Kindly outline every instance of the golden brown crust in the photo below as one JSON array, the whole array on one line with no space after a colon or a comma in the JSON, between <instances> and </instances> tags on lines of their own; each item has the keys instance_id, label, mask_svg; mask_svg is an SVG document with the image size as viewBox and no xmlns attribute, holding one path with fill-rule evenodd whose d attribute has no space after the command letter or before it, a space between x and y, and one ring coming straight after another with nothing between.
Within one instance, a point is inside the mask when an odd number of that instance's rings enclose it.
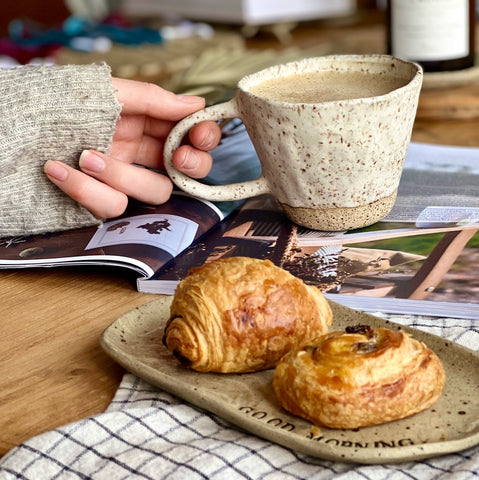
<instances>
[{"instance_id":1,"label":"golden brown crust","mask_svg":"<svg viewBox=\"0 0 479 480\"><path fill-rule=\"evenodd\" d=\"M278 363L273 380L273 385L278 401L285 409L318 425L333 428L354 428L379 424L409 416L430 407L441 395L445 381L445 374L439 358L423 344L400 330L394 331L388 329L363 327L349 333L341 331L331 332L315 342L291 352Z\"/></svg>"},{"instance_id":2,"label":"golden brown crust","mask_svg":"<svg viewBox=\"0 0 479 480\"><path fill-rule=\"evenodd\" d=\"M326 333L332 321L332 313L328 303L317 288L306 285L299 279L267 260L261 260L244 257L234 257L217 260L191 270L189 274L178 286L171 306L170 319L166 326L163 342L185 365L197 371L230 372L250 372L274 367L277 361L292 348L306 343Z\"/></svg>"}]
</instances>

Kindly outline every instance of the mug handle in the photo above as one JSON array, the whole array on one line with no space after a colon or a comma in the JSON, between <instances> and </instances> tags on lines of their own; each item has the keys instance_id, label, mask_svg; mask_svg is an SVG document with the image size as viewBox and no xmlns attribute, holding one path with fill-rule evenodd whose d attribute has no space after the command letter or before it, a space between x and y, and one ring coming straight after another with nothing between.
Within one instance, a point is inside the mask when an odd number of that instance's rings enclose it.
<instances>
[{"instance_id":1,"label":"mug handle","mask_svg":"<svg viewBox=\"0 0 479 480\"><path fill-rule=\"evenodd\" d=\"M206 185L191 178L180 172L173 166L172 162L173 152L180 146L183 139L191 127L203 120L219 120L229 118L242 118L237 110L234 98L227 102L208 107L189 116L177 123L168 136L164 148L164 164L167 172L172 181L182 190L196 197L212 201L231 201L253 197L270 191L267 183L262 173L257 179L243 182L224 185Z\"/></svg>"}]
</instances>

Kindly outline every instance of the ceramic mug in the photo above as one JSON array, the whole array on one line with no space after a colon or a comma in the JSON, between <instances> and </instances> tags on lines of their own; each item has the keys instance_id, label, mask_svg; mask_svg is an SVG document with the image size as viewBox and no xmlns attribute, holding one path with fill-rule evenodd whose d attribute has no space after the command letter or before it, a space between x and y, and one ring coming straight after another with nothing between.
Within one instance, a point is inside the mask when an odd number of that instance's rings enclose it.
<instances>
[{"instance_id":1,"label":"ceramic mug","mask_svg":"<svg viewBox=\"0 0 479 480\"><path fill-rule=\"evenodd\" d=\"M394 204L416 113L423 74L419 64L384 55L338 55L312 58L271 67L244 77L239 81L234 96L230 101L209 107L180 121L170 133L165 145L164 155L165 167L172 181L181 189L195 196L213 201L238 200L266 193L273 195L293 222L313 229L331 231L355 229L372 224L386 216ZM175 169L172 164L172 154L192 126L200 121L238 118L243 121L260 161L262 172L257 179L228 185L212 186L193 180Z\"/></svg>"}]
</instances>

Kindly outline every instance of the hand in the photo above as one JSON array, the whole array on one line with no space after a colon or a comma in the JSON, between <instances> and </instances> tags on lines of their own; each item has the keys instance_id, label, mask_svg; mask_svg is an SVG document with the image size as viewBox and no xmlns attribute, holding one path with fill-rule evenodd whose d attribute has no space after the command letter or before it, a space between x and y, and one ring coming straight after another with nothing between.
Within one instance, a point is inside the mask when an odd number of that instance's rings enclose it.
<instances>
[{"instance_id":1,"label":"hand","mask_svg":"<svg viewBox=\"0 0 479 480\"><path fill-rule=\"evenodd\" d=\"M129 197L151 204L161 204L170 198L172 187L171 179L151 169L163 170L163 146L168 134L177 121L203 108L206 104L201 97L176 95L156 85L124 79L112 78L113 84L118 101L122 104L121 117L117 124L109 154L106 155L94 150L85 150L78 161L81 171L68 166L58 161L49 161L45 166L45 172L49 179L67 194L86 208L99 218L110 218L120 215L125 211ZM194 178L201 178L208 174L212 163L211 155L207 152L218 144L221 136L220 127L214 122L205 120L191 129L189 135L190 145L183 145L176 150L173 156L173 164L177 169Z\"/></svg>"}]
</instances>

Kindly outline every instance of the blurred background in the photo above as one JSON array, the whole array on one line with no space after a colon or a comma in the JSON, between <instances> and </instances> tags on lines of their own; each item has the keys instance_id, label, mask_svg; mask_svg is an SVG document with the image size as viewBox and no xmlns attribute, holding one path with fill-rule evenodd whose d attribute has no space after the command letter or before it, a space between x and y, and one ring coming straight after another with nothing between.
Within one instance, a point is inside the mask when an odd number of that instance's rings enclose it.
<instances>
[{"instance_id":1,"label":"blurred background","mask_svg":"<svg viewBox=\"0 0 479 480\"><path fill-rule=\"evenodd\" d=\"M47 5L37 0L19 0L3 2L0 23L0 36L8 35L8 26L11 21L18 18L29 18L46 26L54 27L60 24L73 12L85 12L90 15L95 15L99 12L110 13L122 10L138 15L142 15L146 12L160 16L176 9L180 12L187 12L193 10L205 10L204 5L215 5L215 2L208 0L203 1L139 0L49 0ZM376 8L376 0L357 0L351 1L335 0L323 1L311 0L304 3L308 6L324 4L334 8L335 4L342 6L349 4L357 4L359 8ZM214 15L221 16L222 11L233 10L227 5L234 5L236 0L226 0L217 3L224 6L215 9L215 15L206 14L211 20ZM302 2L285 2L291 4L290 10ZM277 5L282 3L265 1L265 5ZM257 5L264 2L255 0ZM272 13L278 10L274 8ZM384 2L378 1L379 5ZM190 15L185 14L186 18Z\"/></svg>"},{"instance_id":2,"label":"blurred background","mask_svg":"<svg viewBox=\"0 0 479 480\"><path fill-rule=\"evenodd\" d=\"M0 65L7 66L31 63L60 64L105 61L110 65L114 76L154 82L175 92L199 94L205 96L209 105L229 97L237 82L242 76L270 65L305 57L333 53L381 53L385 51L384 28L384 9L373 0L202 0L51 0L47 3L34 0L19 0L15 2L4 2L0 25Z\"/></svg>"},{"instance_id":3,"label":"blurred background","mask_svg":"<svg viewBox=\"0 0 479 480\"><path fill-rule=\"evenodd\" d=\"M387 53L387 29L386 0L68 0L51 0L47 3L33 0L4 1L0 24L0 67L31 63L58 64L81 64L104 61L110 65L114 76L154 82L174 92L203 95L209 105L230 98L238 80L243 76L271 65L306 57L339 53ZM441 75L438 86L452 87L451 81L471 80L460 73L451 79ZM424 106L438 116L437 100L436 95ZM458 115L471 110L468 96L463 102L466 108L459 107ZM434 80L433 76L426 76L424 86L429 87ZM420 115L430 115L420 104Z\"/></svg>"}]
</instances>

